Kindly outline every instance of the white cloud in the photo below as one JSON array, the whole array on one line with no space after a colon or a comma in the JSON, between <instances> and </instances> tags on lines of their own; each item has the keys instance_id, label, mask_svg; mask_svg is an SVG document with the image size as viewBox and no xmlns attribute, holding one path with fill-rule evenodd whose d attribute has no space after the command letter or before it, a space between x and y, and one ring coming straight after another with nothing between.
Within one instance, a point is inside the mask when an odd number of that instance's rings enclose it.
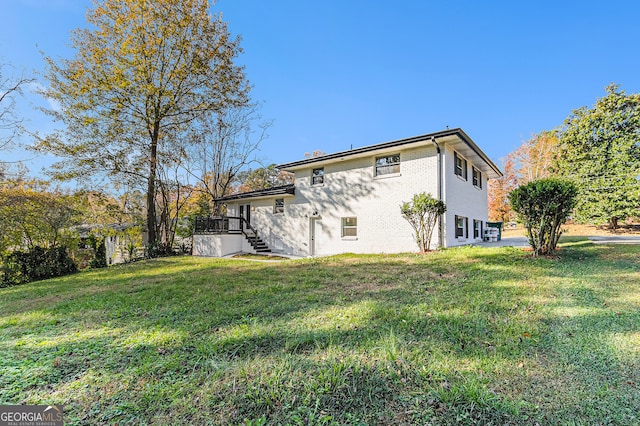
<instances>
[{"instance_id":1,"label":"white cloud","mask_svg":"<svg viewBox=\"0 0 640 426\"><path fill-rule=\"evenodd\" d=\"M29 92L34 95L45 99L50 109L56 112L61 112L62 108L59 102L52 98L44 96L42 93L48 89L48 88L37 81L34 81L29 83L26 87Z\"/></svg>"}]
</instances>

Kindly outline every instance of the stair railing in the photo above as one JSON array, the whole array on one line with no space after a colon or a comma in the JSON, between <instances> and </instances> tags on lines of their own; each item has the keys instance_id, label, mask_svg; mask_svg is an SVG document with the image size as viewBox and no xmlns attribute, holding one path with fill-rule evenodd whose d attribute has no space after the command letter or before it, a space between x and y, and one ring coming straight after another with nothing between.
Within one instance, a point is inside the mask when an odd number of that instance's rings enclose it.
<instances>
[{"instance_id":1,"label":"stair railing","mask_svg":"<svg viewBox=\"0 0 640 426\"><path fill-rule=\"evenodd\" d=\"M256 229L243 217L241 217L241 226L240 226L242 233L247 237L251 237L247 234L246 229L246 228L247 228L251 230L256 238L258 237L258 233ZM243 226L243 224L247 227Z\"/></svg>"}]
</instances>

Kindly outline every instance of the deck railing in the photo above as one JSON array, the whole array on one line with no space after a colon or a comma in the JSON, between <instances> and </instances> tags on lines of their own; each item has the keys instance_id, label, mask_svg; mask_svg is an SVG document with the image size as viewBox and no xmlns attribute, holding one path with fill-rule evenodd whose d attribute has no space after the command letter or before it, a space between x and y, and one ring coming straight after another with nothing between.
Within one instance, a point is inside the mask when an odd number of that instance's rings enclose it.
<instances>
[{"instance_id":1,"label":"deck railing","mask_svg":"<svg viewBox=\"0 0 640 426\"><path fill-rule=\"evenodd\" d=\"M225 216L215 216L213 217L196 217L195 219L194 234L219 234L242 233L241 224L245 218Z\"/></svg>"},{"instance_id":2,"label":"deck railing","mask_svg":"<svg viewBox=\"0 0 640 426\"><path fill-rule=\"evenodd\" d=\"M196 217L195 219L194 234L232 234L241 233L250 236L257 236L257 231L244 217L222 216L215 216L213 217Z\"/></svg>"}]
</instances>

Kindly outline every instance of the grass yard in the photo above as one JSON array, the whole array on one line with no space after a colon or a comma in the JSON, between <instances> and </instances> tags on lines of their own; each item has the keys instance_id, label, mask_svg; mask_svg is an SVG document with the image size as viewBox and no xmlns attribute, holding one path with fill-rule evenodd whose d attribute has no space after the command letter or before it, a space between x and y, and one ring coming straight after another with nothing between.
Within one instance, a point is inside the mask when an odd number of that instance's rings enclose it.
<instances>
[{"instance_id":1,"label":"grass yard","mask_svg":"<svg viewBox=\"0 0 640 426\"><path fill-rule=\"evenodd\" d=\"M278 262L180 257L141 262L0 290L0 403L64 404L66 424L392 424L640 424L640 246L595 246L577 237L565 240L558 259L532 259L519 249L467 247L423 255L352 255Z\"/></svg>"}]
</instances>

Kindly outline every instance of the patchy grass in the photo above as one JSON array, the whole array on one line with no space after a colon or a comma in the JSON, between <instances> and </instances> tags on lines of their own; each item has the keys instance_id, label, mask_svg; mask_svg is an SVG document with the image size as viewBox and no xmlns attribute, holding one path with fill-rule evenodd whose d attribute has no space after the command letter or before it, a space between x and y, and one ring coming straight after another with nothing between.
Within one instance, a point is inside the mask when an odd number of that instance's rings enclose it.
<instances>
[{"instance_id":1,"label":"patchy grass","mask_svg":"<svg viewBox=\"0 0 640 426\"><path fill-rule=\"evenodd\" d=\"M264 254L256 253L258 254L246 253L242 253L232 256L232 258L237 259L255 260L270 261L288 260L290 258L274 254Z\"/></svg>"},{"instance_id":2,"label":"patchy grass","mask_svg":"<svg viewBox=\"0 0 640 426\"><path fill-rule=\"evenodd\" d=\"M640 424L640 248L636 246L595 246L577 237L566 241L559 259L531 259L519 249L466 247L422 255L350 255L272 263L183 257L141 262L0 290L0 403L53 403L65 405L66 424L394 424Z\"/></svg>"}]
</instances>

